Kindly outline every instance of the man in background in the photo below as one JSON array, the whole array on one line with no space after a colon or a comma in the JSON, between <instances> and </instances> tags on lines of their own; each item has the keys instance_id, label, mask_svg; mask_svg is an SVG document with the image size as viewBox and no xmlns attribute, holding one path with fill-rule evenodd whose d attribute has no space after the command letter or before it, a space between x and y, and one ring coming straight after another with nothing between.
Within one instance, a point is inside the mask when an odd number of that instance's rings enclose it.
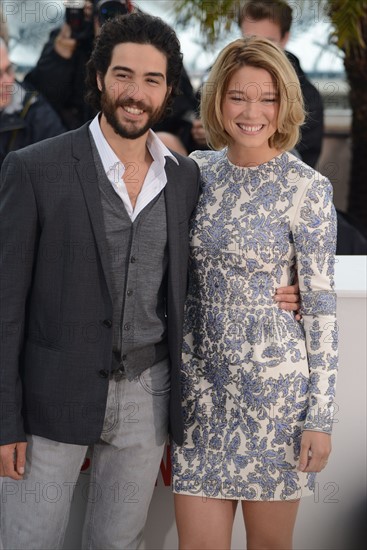
<instances>
[{"instance_id":1,"label":"man in background","mask_svg":"<svg viewBox=\"0 0 367 550\"><path fill-rule=\"evenodd\" d=\"M9 58L7 45L4 40L0 37L0 168L7 153L21 148L44 139L58 135L64 132L65 128L57 114L47 101L38 93L29 89L16 80L14 67Z\"/></svg>"},{"instance_id":2,"label":"man in background","mask_svg":"<svg viewBox=\"0 0 367 550\"><path fill-rule=\"evenodd\" d=\"M292 9L285 0L246 0L239 11L238 24L244 36L254 35L269 39L284 49L288 43L292 21ZM321 153L324 127L324 119L322 99L320 94L316 88L310 81L302 69L298 58L293 54L285 50L286 55L293 66L299 78L307 115L305 123L301 130L301 142L295 147L303 162L314 168L318 161ZM347 214L337 209L338 230L336 255L362 255L367 254L367 241L363 234L359 231Z\"/></svg>"},{"instance_id":3,"label":"man in background","mask_svg":"<svg viewBox=\"0 0 367 550\"><path fill-rule=\"evenodd\" d=\"M292 9L285 0L249 0L244 2L239 12L238 23L243 36L254 35L269 39L284 49L288 43L292 21ZM312 84L301 67L299 60L295 55L285 50L286 55L297 73L301 86L307 114L306 122L301 131L301 140L296 148L302 160L314 169L321 154L323 136L324 120L322 98L316 87Z\"/></svg>"},{"instance_id":4,"label":"man in background","mask_svg":"<svg viewBox=\"0 0 367 550\"><path fill-rule=\"evenodd\" d=\"M272 40L281 48L285 48L289 38L292 21L292 8L283 0L249 0L241 4L238 17L238 24L243 35L255 35ZM305 124L302 128L302 138L296 149L302 160L312 167L315 167L321 152L323 135L323 106L321 96L316 88L308 79L301 67L298 59L291 52L285 51L299 78L305 104L305 108L308 115ZM201 149L206 148L206 139L200 120L196 120L193 125L192 132L193 138Z\"/></svg>"}]
</instances>

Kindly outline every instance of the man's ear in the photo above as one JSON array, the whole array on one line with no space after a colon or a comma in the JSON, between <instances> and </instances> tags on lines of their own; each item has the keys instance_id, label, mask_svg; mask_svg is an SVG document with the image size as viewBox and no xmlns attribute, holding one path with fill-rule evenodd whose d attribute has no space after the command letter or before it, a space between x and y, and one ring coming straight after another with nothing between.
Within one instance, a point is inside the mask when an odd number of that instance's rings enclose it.
<instances>
[{"instance_id":1,"label":"man's ear","mask_svg":"<svg viewBox=\"0 0 367 550\"><path fill-rule=\"evenodd\" d=\"M96 77L97 85L98 88L100 92L102 91L103 87L102 83L102 79L100 75L100 74L97 73Z\"/></svg>"},{"instance_id":2,"label":"man's ear","mask_svg":"<svg viewBox=\"0 0 367 550\"><path fill-rule=\"evenodd\" d=\"M284 50L288 42L290 35L289 31L285 33L281 39L280 44L280 45Z\"/></svg>"}]
</instances>

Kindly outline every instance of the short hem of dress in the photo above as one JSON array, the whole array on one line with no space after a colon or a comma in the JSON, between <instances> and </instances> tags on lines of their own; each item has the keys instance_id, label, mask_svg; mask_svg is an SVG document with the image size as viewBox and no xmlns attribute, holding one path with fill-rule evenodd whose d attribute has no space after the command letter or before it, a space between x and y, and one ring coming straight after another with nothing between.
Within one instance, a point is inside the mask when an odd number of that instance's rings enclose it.
<instances>
[{"instance_id":1,"label":"short hem of dress","mask_svg":"<svg viewBox=\"0 0 367 550\"><path fill-rule=\"evenodd\" d=\"M314 495L314 492L308 489L305 493L298 497L294 498L290 498L284 499L280 498L264 499L253 499L242 497L229 497L222 495L216 495L216 496L204 494L194 493L187 491L177 491L172 488L172 492L177 495L184 495L202 498L203 499L219 499L225 501L233 501L264 502L297 502L301 500L301 498L309 497Z\"/></svg>"}]
</instances>

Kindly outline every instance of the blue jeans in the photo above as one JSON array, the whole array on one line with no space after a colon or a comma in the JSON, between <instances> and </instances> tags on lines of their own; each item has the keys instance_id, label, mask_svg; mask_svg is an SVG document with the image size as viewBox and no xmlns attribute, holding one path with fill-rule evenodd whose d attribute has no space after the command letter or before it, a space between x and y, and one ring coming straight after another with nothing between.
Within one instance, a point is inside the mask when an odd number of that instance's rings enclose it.
<instances>
[{"instance_id":1,"label":"blue jeans","mask_svg":"<svg viewBox=\"0 0 367 550\"><path fill-rule=\"evenodd\" d=\"M170 375L168 360L164 360L144 372L131 382L124 377L110 379L106 412L100 441L92 446L93 456L86 515L84 523L82 548L86 550L136 549L140 543L167 436ZM72 496L87 450L86 446L61 443L31 435L28 439L26 472L23 480L17 481L7 478L0 478L1 500L1 540L4 550L50 550L62 548L69 515Z\"/></svg>"}]
</instances>

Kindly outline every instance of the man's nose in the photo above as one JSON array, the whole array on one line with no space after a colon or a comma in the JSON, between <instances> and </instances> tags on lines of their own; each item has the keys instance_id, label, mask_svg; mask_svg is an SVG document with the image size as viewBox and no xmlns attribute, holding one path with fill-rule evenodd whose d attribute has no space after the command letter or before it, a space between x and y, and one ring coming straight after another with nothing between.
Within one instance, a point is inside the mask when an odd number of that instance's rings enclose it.
<instances>
[{"instance_id":1,"label":"man's nose","mask_svg":"<svg viewBox=\"0 0 367 550\"><path fill-rule=\"evenodd\" d=\"M138 81L139 80L135 80L130 82L125 85L124 93L124 97L127 97L132 99L136 101L140 101L144 99L145 98L144 89L143 83Z\"/></svg>"},{"instance_id":2,"label":"man's nose","mask_svg":"<svg viewBox=\"0 0 367 550\"><path fill-rule=\"evenodd\" d=\"M115 101L119 99L133 99L138 102L144 98L143 86L136 81L130 81L128 82L120 82L114 83L112 91Z\"/></svg>"}]
</instances>

